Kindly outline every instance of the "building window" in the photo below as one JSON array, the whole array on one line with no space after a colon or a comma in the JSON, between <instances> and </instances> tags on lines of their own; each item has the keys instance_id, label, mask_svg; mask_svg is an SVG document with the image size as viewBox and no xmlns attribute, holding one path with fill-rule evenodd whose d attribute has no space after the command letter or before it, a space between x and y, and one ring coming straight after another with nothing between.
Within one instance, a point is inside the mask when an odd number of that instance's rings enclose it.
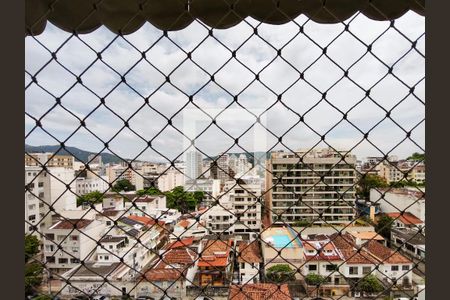
<instances>
[{"instance_id":1,"label":"building window","mask_svg":"<svg viewBox=\"0 0 450 300\"><path fill-rule=\"evenodd\" d=\"M326 265L326 271L336 271L338 269L337 266L338 265L333 264L330 264Z\"/></svg>"},{"instance_id":2,"label":"building window","mask_svg":"<svg viewBox=\"0 0 450 300\"><path fill-rule=\"evenodd\" d=\"M391 267L391 271L398 271L399 270L399 266L395 265L392 265Z\"/></svg>"},{"instance_id":3,"label":"building window","mask_svg":"<svg viewBox=\"0 0 450 300\"><path fill-rule=\"evenodd\" d=\"M68 259L66 258L59 258L58 261L60 264L67 264L68 263Z\"/></svg>"},{"instance_id":4,"label":"building window","mask_svg":"<svg viewBox=\"0 0 450 300\"><path fill-rule=\"evenodd\" d=\"M109 260L109 256L107 255L105 255L104 258L104 260Z\"/></svg>"},{"instance_id":5,"label":"building window","mask_svg":"<svg viewBox=\"0 0 450 300\"><path fill-rule=\"evenodd\" d=\"M409 270L409 265L403 265L402 267L402 271L406 271Z\"/></svg>"},{"instance_id":6,"label":"building window","mask_svg":"<svg viewBox=\"0 0 450 300\"><path fill-rule=\"evenodd\" d=\"M30 215L28 219L30 221L34 221L36 218L36 216L34 215Z\"/></svg>"},{"instance_id":7,"label":"building window","mask_svg":"<svg viewBox=\"0 0 450 300\"><path fill-rule=\"evenodd\" d=\"M39 182L38 185L38 187L43 187L44 185L44 183L43 182Z\"/></svg>"},{"instance_id":8,"label":"building window","mask_svg":"<svg viewBox=\"0 0 450 300\"><path fill-rule=\"evenodd\" d=\"M311 271L316 271L317 269L317 265L313 265L312 264L308 265L308 270Z\"/></svg>"},{"instance_id":9,"label":"building window","mask_svg":"<svg viewBox=\"0 0 450 300\"><path fill-rule=\"evenodd\" d=\"M72 250L72 252L76 252L74 253L78 252L78 248L77 247L73 247Z\"/></svg>"},{"instance_id":10,"label":"building window","mask_svg":"<svg viewBox=\"0 0 450 300\"><path fill-rule=\"evenodd\" d=\"M79 263L80 263L80 260L75 258L71 258L70 261L70 262L74 264Z\"/></svg>"},{"instance_id":11,"label":"building window","mask_svg":"<svg viewBox=\"0 0 450 300\"><path fill-rule=\"evenodd\" d=\"M362 270L363 274L365 275L370 273L371 271L371 267L363 267Z\"/></svg>"},{"instance_id":12,"label":"building window","mask_svg":"<svg viewBox=\"0 0 450 300\"><path fill-rule=\"evenodd\" d=\"M111 225L111 221L106 221L106 225L109 226Z\"/></svg>"},{"instance_id":13,"label":"building window","mask_svg":"<svg viewBox=\"0 0 450 300\"><path fill-rule=\"evenodd\" d=\"M349 267L349 274L352 275L357 275L359 271L358 269L360 268L356 267Z\"/></svg>"},{"instance_id":14,"label":"building window","mask_svg":"<svg viewBox=\"0 0 450 300\"><path fill-rule=\"evenodd\" d=\"M113 249L113 245L109 245L109 249Z\"/></svg>"},{"instance_id":15,"label":"building window","mask_svg":"<svg viewBox=\"0 0 450 300\"><path fill-rule=\"evenodd\" d=\"M78 236L76 235L71 235L70 238L71 241L78 241Z\"/></svg>"},{"instance_id":16,"label":"building window","mask_svg":"<svg viewBox=\"0 0 450 300\"><path fill-rule=\"evenodd\" d=\"M49 263L55 263L55 257L53 256L47 256L46 258L46 262Z\"/></svg>"},{"instance_id":17,"label":"building window","mask_svg":"<svg viewBox=\"0 0 450 300\"><path fill-rule=\"evenodd\" d=\"M54 240L54 234L52 233L48 233L46 234L45 235L46 239L50 240Z\"/></svg>"}]
</instances>

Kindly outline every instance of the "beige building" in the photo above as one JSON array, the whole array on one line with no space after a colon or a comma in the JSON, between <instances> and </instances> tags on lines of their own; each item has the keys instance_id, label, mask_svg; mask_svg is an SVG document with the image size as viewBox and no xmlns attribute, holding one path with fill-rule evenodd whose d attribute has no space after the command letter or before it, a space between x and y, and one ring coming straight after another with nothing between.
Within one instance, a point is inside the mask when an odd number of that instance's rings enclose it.
<instances>
[{"instance_id":1,"label":"beige building","mask_svg":"<svg viewBox=\"0 0 450 300\"><path fill-rule=\"evenodd\" d=\"M280 152L272 153L271 157L267 162L266 183L266 203L269 208L270 219L272 223L278 222L292 224L299 221L312 222L316 224L326 223L331 224L346 224L352 221L355 213L354 208L356 193L356 173L355 169L356 157L346 151L336 152L330 149L313 150L307 152L302 150L295 153ZM282 220L277 220L278 214ZM302 163L299 162L302 157Z\"/></svg>"},{"instance_id":2,"label":"beige building","mask_svg":"<svg viewBox=\"0 0 450 300\"><path fill-rule=\"evenodd\" d=\"M73 168L74 164L74 157L70 155L65 155L50 153L25 153L25 166L38 166L45 165L48 167L56 167Z\"/></svg>"}]
</instances>

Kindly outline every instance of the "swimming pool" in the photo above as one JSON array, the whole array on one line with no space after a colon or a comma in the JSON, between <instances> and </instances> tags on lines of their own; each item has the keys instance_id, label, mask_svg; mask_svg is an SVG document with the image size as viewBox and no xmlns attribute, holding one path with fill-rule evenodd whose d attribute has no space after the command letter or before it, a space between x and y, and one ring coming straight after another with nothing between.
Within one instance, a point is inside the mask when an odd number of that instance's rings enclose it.
<instances>
[{"instance_id":1,"label":"swimming pool","mask_svg":"<svg viewBox=\"0 0 450 300\"><path fill-rule=\"evenodd\" d=\"M293 248L294 246L292 242L290 237L287 235L275 235L273 236L274 246L276 248Z\"/></svg>"}]
</instances>

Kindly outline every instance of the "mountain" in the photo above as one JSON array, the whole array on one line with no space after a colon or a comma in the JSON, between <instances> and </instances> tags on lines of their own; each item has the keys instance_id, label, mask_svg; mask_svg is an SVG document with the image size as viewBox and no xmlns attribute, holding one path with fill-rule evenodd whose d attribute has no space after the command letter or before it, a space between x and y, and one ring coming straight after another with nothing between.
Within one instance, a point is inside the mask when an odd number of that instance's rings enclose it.
<instances>
[{"instance_id":1,"label":"mountain","mask_svg":"<svg viewBox=\"0 0 450 300\"><path fill-rule=\"evenodd\" d=\"M73 155L77 158L75 159L84 162L88 162L88 156L92 154L97 154L94 152L87 151L74 147L66 146L65 149L58 149L61 147L58 145L49 145L33 146L25 144L25 152L31 153L34 152L50 152L54 153L54 152L58 151L58 154L66 154ZM101 154L103 164L112 163L120 163L122 160L118 157L112 154L103 152Z\"/></svg>"}]
</instances>

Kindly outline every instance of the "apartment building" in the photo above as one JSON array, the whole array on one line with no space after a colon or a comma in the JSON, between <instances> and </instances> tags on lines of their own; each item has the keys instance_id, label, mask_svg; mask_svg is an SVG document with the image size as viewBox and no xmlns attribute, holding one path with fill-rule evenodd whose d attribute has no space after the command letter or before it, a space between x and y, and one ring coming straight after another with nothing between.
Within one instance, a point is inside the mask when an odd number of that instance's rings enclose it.
<instances>
[{"instance_id":1,"label":"apartment building","mask_svg":"<svg viewBox=\"0 0 450 300\"><path fill-rule=\"evenodd\" d=\"M211 205L217 198L220 192L221 184L219 179L199 179L195 180L187 180L184 185L186 191L191 192L200 191L204 193L203 204L207 206Z\"/></svg>"},{"instance_id":2,"label":"apartment building","mask_svg":"<svg viewBox=\"0 0 450 300\"><path fill-rule=\"evenodd\" d=\"M75 184L72 182L74 178L74 172L72 169L57 167L48 168L48 171L42 171L42 168L38 166L25 166L25 184L28 188L25 192L25 234L33 230L32 226L38 226L37 230L41 231L48 228L52 225L52 215L55 213L61 213L66 210L72 210L76 209L76 198L73 192L75 192ZM67 184L70 184L71 191L67 191ZM55 212L49 213L51 205ZM49 171L52 175L48 174Z\"/></svg>"},{"instance_id":3,"label":"apartment building","mask_svg":"<svg viewBox=\"0 0 450 300\"><path fill-rule=\"evenodd\" d=\"M153 212L160 210L167 210L166 201L166 195L144 195L142 196L136 197L130 202L126 202L125 205L126 210L132 215L145 216L149 216Z\"/></svg>"},{"instance_id":4,"label":"apartment building","mask_svg":"<svg viewBox=\"0 0 450 300\"><path fill-rule=\"evenodd\" d=\"M69 168L73 169L74 164L75 160L73 156L70 155L56 154L48 152L46 153L25 153L25 166L40 166L44 165L47 167L56 167Z\"/></svg>"},{"instance_id":5,"label":"apartment building","mask_svg":"<svg viewBox=\"0 0 450 300\"><path fill-rule=\"evenodd\" d=\"M331 149L314 150L308 152L300 150L295 153L277 152L272 153L271 158L267 161L266 184L266 205L271 208L269 212L272 223L282 222L293 224L298 221L314 222L316 224L346 224L352 221L355 213L354 205L356 193L355 185L356 181L355 167L356 157L345 151L337 152Z\"/></svg>"},{"instance_id":6,"label":"apartment building","mask_svg":"<svg viewBox=\"0 0 450 300\"><path fill-rule=\"evenodd\" d=\"M82 195L96 191L102 192L102 193L108 190L109 188L108 177L106 176L102 176L99 178L100 177L92 178L86 178L80 177L76 179L76 191L77 195Z\"/></svg>"},{"instance_id":7,"label":"apartment building","mask_svg":"<svg viewBox=\"0 0 450 300\"><path fill-rule=\"evenodd\" d=\"M185 182L185 175L184 175L182 170L172 167L171 167L165 171L158 179L158 189L163 192L169 191L173 189L178 186L183 186Z\"/></svg>"},{"instance_id":8,"label":"apartment building","mask_svg":"<svg viewBox=\"0 0 450 300\"><path fill-rule=\"evenodd\" d=\"M251 184L241 178L236 181L227 182L224 188L224 194L225 192L231 205L231 210L235 216L236 220L234 227L234 234L241 236L244 240L254 239L261 230L261 186L258 184Z\"/></svg>"},{"instance_id":9,"label":"apartment building","mask_svg":"<svg viewBox=\"0 0 450 300\"><path fill-rule=\"evenodd\" d=\"M96 241L99 240L104 229L105 225L96 220L80 219L69 219L60 221L44 231L45 238L43 240L44 263L49 270L56 273L64 273L79 265L81 260L88 260L95 252L97 245Z\"/></svg>"},{"instance_id":10,"label":"apartment building","mask_svg":"<svg viewBox=\"0 0 450 300\"><path fill-rule=\"evenodd\" d=\"M220 181L222 185L223 184L227 181L232 180L234 177L236 172L230 167L229 154L223 153L219 155L219 156L215 161L211 162L211 168L210 172L212 178L221 180Z\"/></svg>"},{"instance_id":11,"label":"apartment building","mask_svg":"<svg viewBox=\"0 0 450 300\"><path fill-rule=\"evenodd\" d=\"M202 155L199 151L195 150L191 150L187 152L186 151L185 157L186 155L186 169L185 167L186 173L185 171L186 180L195 180L199 178L202 173Z\"/></svg>"}]
</instances>

